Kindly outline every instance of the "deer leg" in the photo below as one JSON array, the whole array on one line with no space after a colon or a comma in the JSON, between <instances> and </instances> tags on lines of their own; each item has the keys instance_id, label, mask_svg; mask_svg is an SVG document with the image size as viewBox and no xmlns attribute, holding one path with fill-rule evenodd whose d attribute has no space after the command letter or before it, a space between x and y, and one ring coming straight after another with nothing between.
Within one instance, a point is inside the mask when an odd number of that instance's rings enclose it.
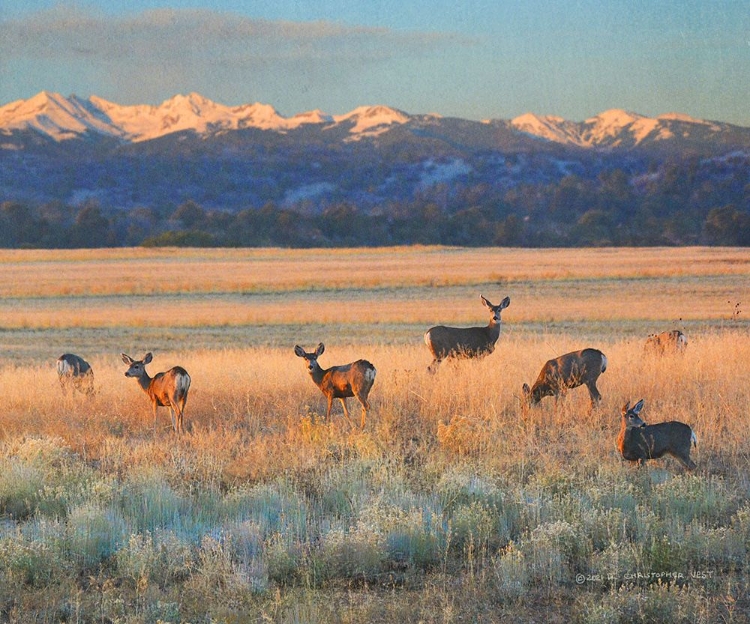
<instances>
[{"instance_id":1,"label":"deer leg","mask_svg":"<svg viewBox=\"0 0 750 624\"><path fill-rule=\"evenodd\" d=\"M357 397L362 406L361 423L361 429L365 429L367 411L370 406L366 396L358 396Z\"/></svg>"},{"instance_id":2,"label":"deer leg","mask_svg":"<svg viewBox=\"0 0 750 624\"><path fill-rule=\"evenodd\" d=\"M587 386L590 396L592 408L596 407L601 399L601 395L598 390L595 382L588 383Z\"/></svg>"},{"instance_id":3,"label":"deer leg","mask_svg":"<svg viewBox=\"0 0 750 624\"><path fill-rule=\"evenodd\" d=\"M344 415L349 425L353 427L347 407L345 398L341 397L339 397L340 402L341 402L344 413Z\"/></svg>"},{"instance_id":4,"label":"deer leg","mask_svg":"<svg viewBox=\"0 0 750 624\"><path fill-rule=\"evenodd\" d=\"M184 433L184 412L185 404L186 400L184 398L177 402L178 409L177 414L177 432L180 434Z\"/></svg>"},{"instance_id":5,"label":"deer leg","mask_svg":"<svg viewBox=\"0 0 750 624\"><path fill-rule=\"evenodd\" d=\"M690 459L689 454L689 449L687 452L673 453L672 454L686 469L691 470L695 469L697 465Z\"/></svg>"},{"instance_id":6,"label":"deer leg","mask_svg":"<svg viewBox=\"0 0 750 624\"><path fill-rule=\"evenodd\" d=\"M330 424L330 417L332 406L333 396L331 395L327 395L326 397L327 399L327 404L326 419Z\"/></svg>"}]
</instances>

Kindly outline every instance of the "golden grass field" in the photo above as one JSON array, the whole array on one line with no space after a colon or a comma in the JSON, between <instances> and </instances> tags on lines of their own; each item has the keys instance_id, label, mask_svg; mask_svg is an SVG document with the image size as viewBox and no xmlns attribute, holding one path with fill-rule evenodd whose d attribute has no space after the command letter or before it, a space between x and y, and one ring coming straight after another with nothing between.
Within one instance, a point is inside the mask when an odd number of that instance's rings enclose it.
<instances>
[{"instance_id":1,"label":"golden grass field","mask_svg":"<svg viewBox=\"0 0 750 624\"><path fill-rule=\"evenodd\" d=\"M144 250L0 251L0 620L19 622L255 622L492 622L496 621L667 622L750 622L750 454L746 437L750 420L750 335L745 306L750 294L750 251L741 249L477 250L415 247L365 250ZM642 417L650 423L674 419L689 423L698 435L697 470L688 474L672 459L654 460L641 470L621 461L615 447L623 402L646 400ZM365 430L348 426L336 401L331 422L324 422L325 400L292 350L295 343L311 349L323 340L322 367L367 357L378 369ZM584 387L557 403L548 398L525 416L520 408L520 385L533 382L546 359L589 345L605 351L610 366L597 383L604 399L592 413ZM496 303L506 294L511 298L495 353L481 360L447 363L432 377L422 333L433 324L484 325L488 320L479 293ZM193 378L186 411L186 435L176 440L163 407L154 428L147 399L125 371L120 352L139 358L153 350L152 374L179 363ZM61 395L54 369L55 358L67 350L87 358L95 372L96 396ZM690 342L684 356L652 357L642 353L647 333L675 328L684 330ZM348 400L356 423L360 406Z\"/></svg>"}]
</instances>

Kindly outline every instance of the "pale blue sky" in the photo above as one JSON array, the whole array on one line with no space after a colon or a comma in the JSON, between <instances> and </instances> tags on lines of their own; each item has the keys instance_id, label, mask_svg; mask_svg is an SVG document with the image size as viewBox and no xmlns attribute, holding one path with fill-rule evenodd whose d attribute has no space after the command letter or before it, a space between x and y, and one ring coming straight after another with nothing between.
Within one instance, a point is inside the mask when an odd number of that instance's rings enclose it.
<instances>
[{"instance_id":1,"label":"pale blue sky","mask_svg":"<svg viewBox=\"0 0 750 624\"><path fill-rule=\"evenodd\" d=\"M337 115L364 104L386 104L411 113L432 113L476 119L513 117L528 112L555 114L578 122L613 107L652 116L673 112L750 126L750 8L747 0L465 0L337 0L333 2L302 0L189 0L110 0L106 2L35 0L4 0L0 5L0 105L45 90L87 97L94 94L122 104L156 104L176 94L194 91L223 104L268 103L287 116L315 108Z\"/></svg>"}]
</instances>

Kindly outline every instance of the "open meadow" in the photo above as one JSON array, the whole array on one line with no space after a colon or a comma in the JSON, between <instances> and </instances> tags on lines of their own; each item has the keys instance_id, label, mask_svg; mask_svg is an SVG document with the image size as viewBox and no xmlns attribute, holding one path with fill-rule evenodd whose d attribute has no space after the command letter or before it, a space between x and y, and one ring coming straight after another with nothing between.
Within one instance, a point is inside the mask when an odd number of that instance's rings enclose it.
<instances>
[{"instance_id":1,"label":"open meadow","mask_svg":"<svg viewBox=\"0 0 750 624\"><path fill-rule=\"evenodd\" d=\"M145 249L0 252L0 622L520 622L750 622L750 320L750 250L728 248L519 250L412 247L351 250L225 250ZM622 460L615 446L623 404L644 398L646 423L679 420L692 426L698 438L692 473L669 457L639 467ZM326 401L293 351L295 343L309 350L324 341L323 367L365 358L378 368L365 429L347 424L336 400L330 423L324 419ZM573 390L557 403L549 397L527 412L521 409L521 385L534 382L545 360L586 346L603 350L609 365L597 384L604 399L592 412L585 387ZM484 359L443 363L435 376L426 372L431 359L422 336L431 325L486 325L489 319L479 293L496 303L510 296L496 350ZM120 352L139 358L152 351L151 375L180 364L192 375L183 436L173 435L166 407L154 423L148 399L125 371ZM94 396L60 392L54 360L66 351L89 360L96 376ZM642 349L648 333L680 328L689 338L685 354L649 355ZM353 422L359 421L359 404L348 399Z\"/></svg>"}]
</instances>

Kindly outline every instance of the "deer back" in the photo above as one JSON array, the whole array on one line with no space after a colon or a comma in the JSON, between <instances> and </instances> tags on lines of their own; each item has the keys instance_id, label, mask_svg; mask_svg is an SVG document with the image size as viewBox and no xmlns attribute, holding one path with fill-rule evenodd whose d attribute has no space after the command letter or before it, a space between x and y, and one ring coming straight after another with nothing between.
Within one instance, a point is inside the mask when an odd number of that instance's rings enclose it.
<instances>
[{"instance_id":1,"label":"deer back","mask_svg":"<svg viewBox=\"0 0 750 624\"><path fill-rule=\"evenodd\" d=\"M672 352L678 353L684 351L687 345L687 338L683 332L679 330L671 330L649 335L646 341L644 348L647 352L658 354L664 354Z\"/></svg>"},{"instance_id":2,"label":"deer back","mask_svg":"<svg viewBox=\"0 0 750 624\"><path fill-rule=\"evenodd\" d=\"M79 356L67 353L60 356L57 361L57 366L58 374L63 375L68 375L79 376L90 372L91 370L89 363Z\"/></svg>"},{"instance_id":3,"label":"deer back","mask_svg":"<svg viewBox=\"0 0 750 624\"><path fill-rule=\"evenodd\" d=\"M331 391L334 397L350 397L360 393L367 395L375 380L375 367L367 360L360 359L349 364L334 366L324 371L319 385L324 392Z\"/></svg>"},{"instance_id":4,"label":"deer back","mask_svg":"<svg viewBox=\"0 0 750 624\"><path fill-rule=\"evenodd\" d=\"M167 371L158 373L151 379L147 392L160 406L168 406L175 400L179 401L186 396L190 385L190 377L186 370L179 366L175 366Z\"/></svg>"},{"instance_id":5,"label":"deer back","mask_svg":"<svg viewBox=\"0 0 750 624\"><path fill-rule=\"evenodd\" d=\"M606 357L600 350L589 348L571 352L550 360L546 362L530 391L533 399L538 400L543 397L556 394L566 388L574 388L586 383L594 382L606 369L607 363Z\"/></svg>"}]
</instances>

